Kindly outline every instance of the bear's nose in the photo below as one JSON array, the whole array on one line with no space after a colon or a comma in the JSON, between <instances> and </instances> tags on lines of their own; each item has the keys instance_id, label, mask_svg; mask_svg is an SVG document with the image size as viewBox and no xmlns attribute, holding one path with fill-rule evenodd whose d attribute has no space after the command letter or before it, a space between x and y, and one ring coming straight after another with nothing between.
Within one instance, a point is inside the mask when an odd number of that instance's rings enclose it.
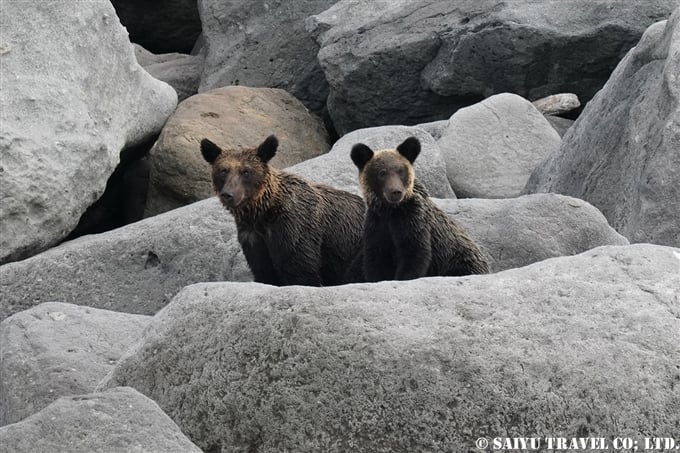
<instances>
[{"instance_id":1,"label":"bear's nose","mask_svg":"<svg viewBox=\"0 0 680 453\"><path fill-rule=\"evenodd\" d=\"M225 191L222 191L220 195L226 201L231 201L233 198L233 193Z\"/></svg>"},{"instance_id":2,"label":"bear's nose","mask_svg":"<svg viewBox=\"0 0 680 453\"><path fill-rule=\"evenodd\" d=\"M398 203L402 200L403 194L403 190L397 189L394 189L386 191L386 197L388 202L393 203Z\"/></svg>"}]
</instances>

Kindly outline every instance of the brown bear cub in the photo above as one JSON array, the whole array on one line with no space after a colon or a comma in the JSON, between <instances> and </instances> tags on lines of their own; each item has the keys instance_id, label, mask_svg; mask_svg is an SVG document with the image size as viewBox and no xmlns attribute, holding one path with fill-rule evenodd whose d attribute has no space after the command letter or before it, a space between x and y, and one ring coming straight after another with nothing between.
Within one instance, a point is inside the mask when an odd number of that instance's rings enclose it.
<instances>
[{"instance_id":1,"label":"brown bear cub","mask_svg":"<svg viewBox=\"0 0 680 453\"><path fill-rule=\"evenodd\" d=\"M237 150L225 150L207 139L201 140L201 152L206 161L212 165L213 186L222 203L235 219L239 241L256 282L277 285L295 285L326 286L361 280L361 276L347 275L350 262L360 252L365 205L360 197L328 186L310 183L299 177L271 167L267 164L275 155L278 145L276 137L270 136L255 149Z\"/></svg>"},{"instance_id":2,"label":"brown bear cub","mask_svg":"<svg viewBox=\"0 0 680 453\"><path fill-rule=\"evenodd\" d=\"M396 280L405 280L428 276L455 276L488 273L488 264L485 257L478 247L456 222L452 220L432 202L426 190L415 178L413 164L420 152L420 142L414 137L410 137L398 146L396 150L382 150L374 153L366 144L357 144L352 148L351 158L359 170L359 180L367 206L364 231L363 270L367 281Z\"/></svg>"}]
</instances>

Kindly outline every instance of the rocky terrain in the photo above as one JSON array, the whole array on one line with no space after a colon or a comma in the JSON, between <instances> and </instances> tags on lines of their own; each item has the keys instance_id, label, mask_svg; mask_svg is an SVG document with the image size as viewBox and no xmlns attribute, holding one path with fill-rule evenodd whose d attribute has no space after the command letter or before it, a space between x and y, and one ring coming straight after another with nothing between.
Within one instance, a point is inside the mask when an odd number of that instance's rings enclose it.
<instances>
[{"instance_id":1,"label":"rocky terrain","mask_svg":"<svg viewBox=\"0 0 680 453\"><path fill-rule=\"evenodd\" d=\"M671 437L680 445L680 99L680 8L675 0L620 1L536 1L332 0L276 2L254 1L174 0L161 8L127 0L83 2L4 2L1 10L0 61L0 446L10 452L429 452L492 451L478 439L531 437L628 438ZM237 239L235 221L212 194L209 169L198 148L203 137L233 150L254 147L272 133L280 139L279 151L272 164L308 179L359 194L357 171L348 154L359 141L374 149L393 148L411 135L423 144L414 171L437 205L465 228L489 258L491 274L358 284L321 288L255 284Z\"/></svg>"}]
</instances>

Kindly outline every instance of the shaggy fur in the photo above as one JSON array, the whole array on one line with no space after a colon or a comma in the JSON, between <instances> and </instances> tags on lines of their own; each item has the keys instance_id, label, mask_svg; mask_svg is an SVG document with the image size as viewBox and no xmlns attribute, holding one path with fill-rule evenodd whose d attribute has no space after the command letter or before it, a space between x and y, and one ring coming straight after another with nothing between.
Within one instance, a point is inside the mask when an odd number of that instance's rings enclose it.
<instances>
[{"instance_id":1,"label":"shaggy fur","mask_svg":"<svg viewBox=\"0 0 680 453\"><path fill-rule=\"evenodd\" d=\"M426 190L415 178L413 163L420 152L420 142L414 137L410 137L394 150L383 150L374 153L368 146L361 144L354 145L351 154L352 159L359 170L359 180L367 205L367 210L364 227L363 270L367 281L396 280L405 280L428 276L455 276L488 273L488 263L480 249L458 224L451 219L432 202Z\"/></svg>"},{"instance_id":2,"label":"shaggy fur","mask_svg":"<svg viewBox=\"0 0 680 453\"><path fill-rule=\"evenodd\" d=\"M279 142L271 135L257 149L235 150L224 150L205 138L200 144L204 159L212 165L213 186L222 203L235 218L239 241L256 281L274 285L298 285L321 286L334 285L362 279L360 275L347 275L351 260L359 253L365 207L361 197L323 185L310 183L299 177L276 169L267 164L275 154Z\"/></svg>"}]
</instances>

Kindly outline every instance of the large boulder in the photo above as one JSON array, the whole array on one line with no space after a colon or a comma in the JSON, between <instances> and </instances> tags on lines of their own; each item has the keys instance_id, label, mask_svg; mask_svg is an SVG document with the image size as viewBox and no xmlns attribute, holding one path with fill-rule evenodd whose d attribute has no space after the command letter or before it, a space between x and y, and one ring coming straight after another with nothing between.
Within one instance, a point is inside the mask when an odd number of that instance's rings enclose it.
<instances>
[{"instance_id":1,"label":"large boulder","mask_svg":"<svg viewBox=\"0 0 680 453\"><path fill-rule=\"evenodd\" d=\"M9 317L0 323L0 401L4 402L0 408L0 426L16 422L41 410L59 397L90 393L130 346L139 340L143 329L149 322L150 317L95 309L69 304L51 302L42 304Z\"/></svg>"},{"instance_id":2,"label":"large boulder","mask_svg":"<svg viewBox=\"0 0 680 453\"><path fill-rule=\"evenodd\" d=\"M185 453L201 453L200 449L182 434L179 428L153 401L131 388L117 388L100 393L61 398L38 413L20 422L0 428L0 444L4 451L15 453L87 453L98 452L117 453L140 452Z\"/></svg>"},{"instance_id":3,"label":"large boulder","mask_svg":"<svg viewBox=\"0 0 680 453\"><path fill-rule=\"evenodd\" d=\"M106 0L94 0L78 4L77 9L71 2L6 2L1 10L3 28L1 57L3 78L0 100L2 107L2 130L0 136L2 209L0 213L0 263L21 259L45 249L64 239L76 225L81 215L103 192L108 178L116 166L122 149L141 142L158 132L176 105L177 96L170 86L153 78L138 65L124 27L120 23L110 2Z\"/></svg>"},{"instance_id":4,"label":"large boulder","mask_svg":"<svg viewBox=\"0 0 680 453\"><path fill-rule=\"evenodd\" d=\"M496 200L484 199L435 200L440 208L462 225L465 229L481 247L488 257L491 271L496 272L524 266L553 257L574 255L602 245L627 245L628 241L609 226L604 217L596 208L584 201L569 197L553 195L545 196L539 198L532 196Z\"/></svg>"},{"instance_id":5,"label":"large boulder","mask_svg":"<svg viewBox=\"0 0 680 453\"><path fill-rule=\"evenodd\" d=\"M677 5L677 0L651 0L636 2L588 2L552 1L516 0L504 2L489 0L447 2L434 0L392 1L352 0L342 0L327 10L309 19L307 25L321 46L318 57L330 86L328 110L340 134L359 128L387 124L414 124L448 117L459 108L472 104L495 93L512 92L531 100L562 92L575 93L585 104L603 84L621 57L636 43L647 25L666 18Z\"/></svg>"},{"instance_id":6,"label":"large boulder","mask_svg":"<svg viewBox=\"0 0 680 453\"><path fill-rule=\"evenodd\" d=\"M505 93L492 96L477 104L457 111L450 119L441 137L437 142L446 160L448 180L459 198L509 198L518 196L522 191L533 170L549 155L560 149L561 139L557 132L540 112L528 101L514 94Z\"/></svg>"},{"instance_id":7,"label":"large boulder","mask_svg":"<svg viewBox=\"0 0 680 453\"><path fill-rule=\"evenodd\" d=\"M447 179L444 159L440 150L432 136L423 129L418 127L396 126L383 126L358 130L345 135L336 142L329 153L290 167L288 171L304 177L310 180L329 185L340 189L359 194L358 177L358 170L352 161L350 156L351 148L358 143L364 143L374 150L387 149L394 149L408 137L414 136L420 140L422 149L415 163L416 176L425 186L433 197L446 198L456 198Z\"/></svg>"},{"instance_id":8,"label":"large boulder","mask_svg":"<svg viewBox=\"0 0 680 453\"><path fill-rule=\"evenodd\" d=\"M680 424L680 387L677 383L680 358L680 256L679 249L650 245L599 248L578 256L551 259L523 268L490 275L318 288L293 287L277 288L253 283L196 284L184 289L152 322L144 339L122 359L101 386L129 385L155 400L194 442L206 451L385 452L475 451L476 438L526 436L585 437L589 434L605 437L670 436Z\"/></svg>"},{"instance_id":9,"label":"large boulder","mask_svg":"<svg viewBox=\"0 0 680 453\"><path fill-rule=\"evenodd\" d=\"M588 201L600 209L613 227L633 242L649 242L678 246L680 242L680 76L680 7L668 21L655 24L648 29L637 46L630 51L618 66L605 86L586 107L583 113L565 136L560 150L552 154L533 174L527 186L527 192L556 192L571 195Z\"/></svg>"},{"instance_id":10,"label":"large boulder","mask_svg":"<svg viewBox=\"0 0 680 453\"><path fill-rule=\"evenodd\" d=\"M154 314L169 302L183 287L192 283L214 281L253 281L238 241L233 219L214 197L209 199L102 234L82 237L23 261L0 266L0 320L45 301L54 300L131 313ZM535 262L549 257L578 253L599 245L626 244L626 240L610 228L599 211L579 200L552 194L543 194L507 200L438 200L440 207L456 218L489 255L492 269L498 271Z\"/></svg>"},{"instance_id":11,"label":"large boulder","mask_svg":"<svg viewBox=\"0 0 680 453\"><path fill-rule=\"evenodd\" d=\"M111 0L121 21L130 33L130 40L141 45L155 53L171 53L176 52L189 53L192 49L200 34L202 28L196 0L165 0L161 3L150 1L122 0Z\"/></svg>"},{"instance_id":12,"label":"large boulder","mask_svg":"<svg viewBox=\"0 0 680 453\"><path fill-rule=\"evenodd\" d=\"M198 0L207 50L205 67L199 91L205 91L229 85L243 85L257 87L277 87L287 91L300 100L314 112L319 113L324 109L328 91L328 85L316 57L319 47L305 30L304 21L308 16L322 12L338 0L308 0L301 2L273 2L262 0L238 0L226 2L219 0Z\"/></svg>"},{"instance_id":13,"label":"large boulder","mask_svg":"<svg viewBox=\"0 0 680 453\"><path fill-rule=\"evenodd\" d=\"M325 153L330 149L329 138L321 120L308 111L304 105L288 93L279 89L229 86L198 94L182 102L168 121L150 154L151 173L146 215L155 215L208 197L213 195L210 167L200 153L200 141L206 137L226 149L256 148L268 136L275 133L280 143L276 156L269 162L275 167L283 168Z\"/></svg>"},{"instance_id":14,"label":"large boulder","mask_svg":"<svg viewBox=\"0 0 680 453\"><path fill-rule=\"evenodd\" d=\"M214 197L203 201L102 234L83 236L25 260L0 266L0 320L18 312L47 301L58 301L129 313L152 315L162 308L180 289L189 284L202 281L237 281L253 280L236 237L236 229L232 218Z\"/></svg>"}]
</instances>

